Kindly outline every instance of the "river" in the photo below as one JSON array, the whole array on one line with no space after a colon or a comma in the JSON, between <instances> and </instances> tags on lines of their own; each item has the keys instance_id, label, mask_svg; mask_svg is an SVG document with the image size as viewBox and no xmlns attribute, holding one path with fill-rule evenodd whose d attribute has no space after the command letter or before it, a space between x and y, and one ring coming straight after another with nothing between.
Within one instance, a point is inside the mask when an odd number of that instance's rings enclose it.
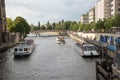
<instances>
[{"instance_id":1,"label":"river","mask_svg":"<svg viewBox=\"0 0 120 80\"><path fill-rule=\"evenodd\" d=\"M75 41L69 38L70 37L65 37L66 44L56 44L55 39L55 37L29 37L33 39L34 39L36 47L35 52L34 50L33 54L28 57L18 58L14 58L13 52L13 48L12 48L7 51L3 53L0 53L0 80L96 80L95 75L95 60L97 59L89 58L83 58L81 57L79 52L75 50Z\"/></svg>"}]
</instances>

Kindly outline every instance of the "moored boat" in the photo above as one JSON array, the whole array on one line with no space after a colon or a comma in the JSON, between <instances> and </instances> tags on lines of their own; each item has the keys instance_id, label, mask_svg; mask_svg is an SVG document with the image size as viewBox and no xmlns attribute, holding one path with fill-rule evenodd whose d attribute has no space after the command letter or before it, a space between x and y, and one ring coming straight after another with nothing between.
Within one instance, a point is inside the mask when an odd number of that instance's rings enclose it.
<instances>
[{"instance_id":1,"label":"moored boat","mask_svg":"<svg viewBox=\"0 0 120 80\"><path fill-rule=\"evenodd\" d=\"M26 56L32 54L33 50L34 52L35 46L34 42L31 38L30 40L25 40L18 43L14 49L14 54L15 58L17 56Z\"/></svg>"},{"instance_id":2,"label":"moored boat","mask_svg":"<svg viewBox=\"0 0 120 80\"><path fill-rule=\"evenodd\" d=\"M85 57L89 56L93 57L94 56L99 56L99 54L96 49L94 45L90 44L84 44L84 46L83 44L81 48L82 50L82 56L84 57L87 56Z\"/></svg>"},{"instance_id":3,"label":"moored boat","mask_svg":"<svg viewBox=\"0 0 120 80\"><path fill-rule=\"evenodd\" d=\"M84 42L85 43L80 44L82 43L76 43L77 47L76 45L77 49L82 57L90 57L99 56L99 55L98 51L97 51L95 46L91 44L86 43Z\"/></svg>"}]
</instances>

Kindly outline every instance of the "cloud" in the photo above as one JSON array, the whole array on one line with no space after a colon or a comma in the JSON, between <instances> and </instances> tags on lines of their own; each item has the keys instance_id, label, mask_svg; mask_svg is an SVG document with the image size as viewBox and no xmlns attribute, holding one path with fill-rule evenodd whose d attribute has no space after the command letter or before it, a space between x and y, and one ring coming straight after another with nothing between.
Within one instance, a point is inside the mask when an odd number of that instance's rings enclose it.
<instances>
[{"instance_id":1,"label":"cloud","mask_svg":"<svg viewBox=\"0 0 120 80\"><path fill-rule=\"evenodd\" d=\"M48 19L51 22L57 22L63 19L66 20L79 21L80 15L86 12L94 6L95 2L99 1L97 0L6 0L6 13L7 17L10 17L14 19L17 16L21 16L27 19L27 20L30 24L32 23L37 25L38 21L39 21L43 24L47 23Z\"/></svg>"}]
</instances>

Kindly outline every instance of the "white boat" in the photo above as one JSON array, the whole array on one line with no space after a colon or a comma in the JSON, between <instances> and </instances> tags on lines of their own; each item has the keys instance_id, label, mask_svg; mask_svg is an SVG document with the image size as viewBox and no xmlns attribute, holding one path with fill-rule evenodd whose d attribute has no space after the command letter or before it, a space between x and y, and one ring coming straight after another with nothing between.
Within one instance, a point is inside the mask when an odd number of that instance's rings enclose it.
<instances>
[{"instance_id":1,"label":"white boat","mask_svg":"<svg viewBox=\"0 0 120 80\"><path fill-rule=\"evenodd\" d=\"M78 52L79 52L82 57L88 57L99 56L99 54L94 45L86 43L81 43L83 44L77 43L76 46L77 44L76 48Z\"/></svg>"},{"instance_id":2,"label":"white boat","mask_svg":"<svg viewBox=\"0 0 120 80\"><path fill-rule=\"evenodd\" d=\"M82 55L83 57L88 56L92 56L90 57L95 56L99 56L99 54L96 49L94 45L90 44L84 44L84 46L83 44L81 48L82 52Z\"/></svg>"},{"instance_id":3,"label":"white boat","mask_svg":"<svg viewBox=\"0 0 120 80\"><path fill-rule=\"evenodd\" d=\"M61 44L61 42L60 38L57 37L56 39L56 43Z\"/></svg>"},{"instance_id":4,"label":"white boat","mask_svg":"<svg viewBox=\"0 0 120 80\"><path fill-rule=\"evenodd\" d=\"M63 36L61 37L57 37L56 39L56 43L60 44L63 43L64 45L65 41Z\"/></svg>"},{"instance_id":5,"label":"white boat","mask_svg":"<svg viewBox=\"0 0 120 80\"><path fill-rule=\"evenodd\" d=\"M17 56L24 56L32 54L33 50L34 52L35 46L34 42L31 38L30 40L27 40L19 42L17 46L16 44L16 47L14 49L14 54L15 58Z\"/></svg>"}]
</instances>

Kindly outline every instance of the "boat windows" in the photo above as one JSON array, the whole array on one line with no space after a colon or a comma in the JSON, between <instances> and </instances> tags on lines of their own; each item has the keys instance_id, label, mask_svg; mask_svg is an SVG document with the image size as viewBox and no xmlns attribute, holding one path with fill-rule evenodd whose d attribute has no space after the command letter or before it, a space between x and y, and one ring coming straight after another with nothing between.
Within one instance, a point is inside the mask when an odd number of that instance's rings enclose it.
<instances>
[{"instance_id":1,"label":"boat windows","mask_svg":"<svg viewBox=\"0 0 120 80\"><path fill-rule=\"evenodd\" d=\"M16 51L19 49L15 48L15 52Z\"/></svg>"},{"instance_id":2,"label":"boat windows","mask_svg":"<svg viewBox=\"0 0 120 80\"><path fill-rule=\"evenodd\" d=\"M26 48L24 48L24 51L28 51L28 49Z\"/></svg>"},{"instance_id":3,"label":"boat windows","mask_svg":"<svg viewBox=\"0 0 120 80\"><path fill-rule=\"evenodd\" d=\"M84 50L87 51L95 50L95 47L93 46L84 46Z\"/></svg>"},{"instance_id":4,"label":"boat windows","mask_svg":"<svg viewBox=\"0 0 120 80\"><path fill-rule=\"evenodd\" d=\"M19 51L23 51L22 47L21 49L20 47Z\"/></svg>"}]
</instances>

